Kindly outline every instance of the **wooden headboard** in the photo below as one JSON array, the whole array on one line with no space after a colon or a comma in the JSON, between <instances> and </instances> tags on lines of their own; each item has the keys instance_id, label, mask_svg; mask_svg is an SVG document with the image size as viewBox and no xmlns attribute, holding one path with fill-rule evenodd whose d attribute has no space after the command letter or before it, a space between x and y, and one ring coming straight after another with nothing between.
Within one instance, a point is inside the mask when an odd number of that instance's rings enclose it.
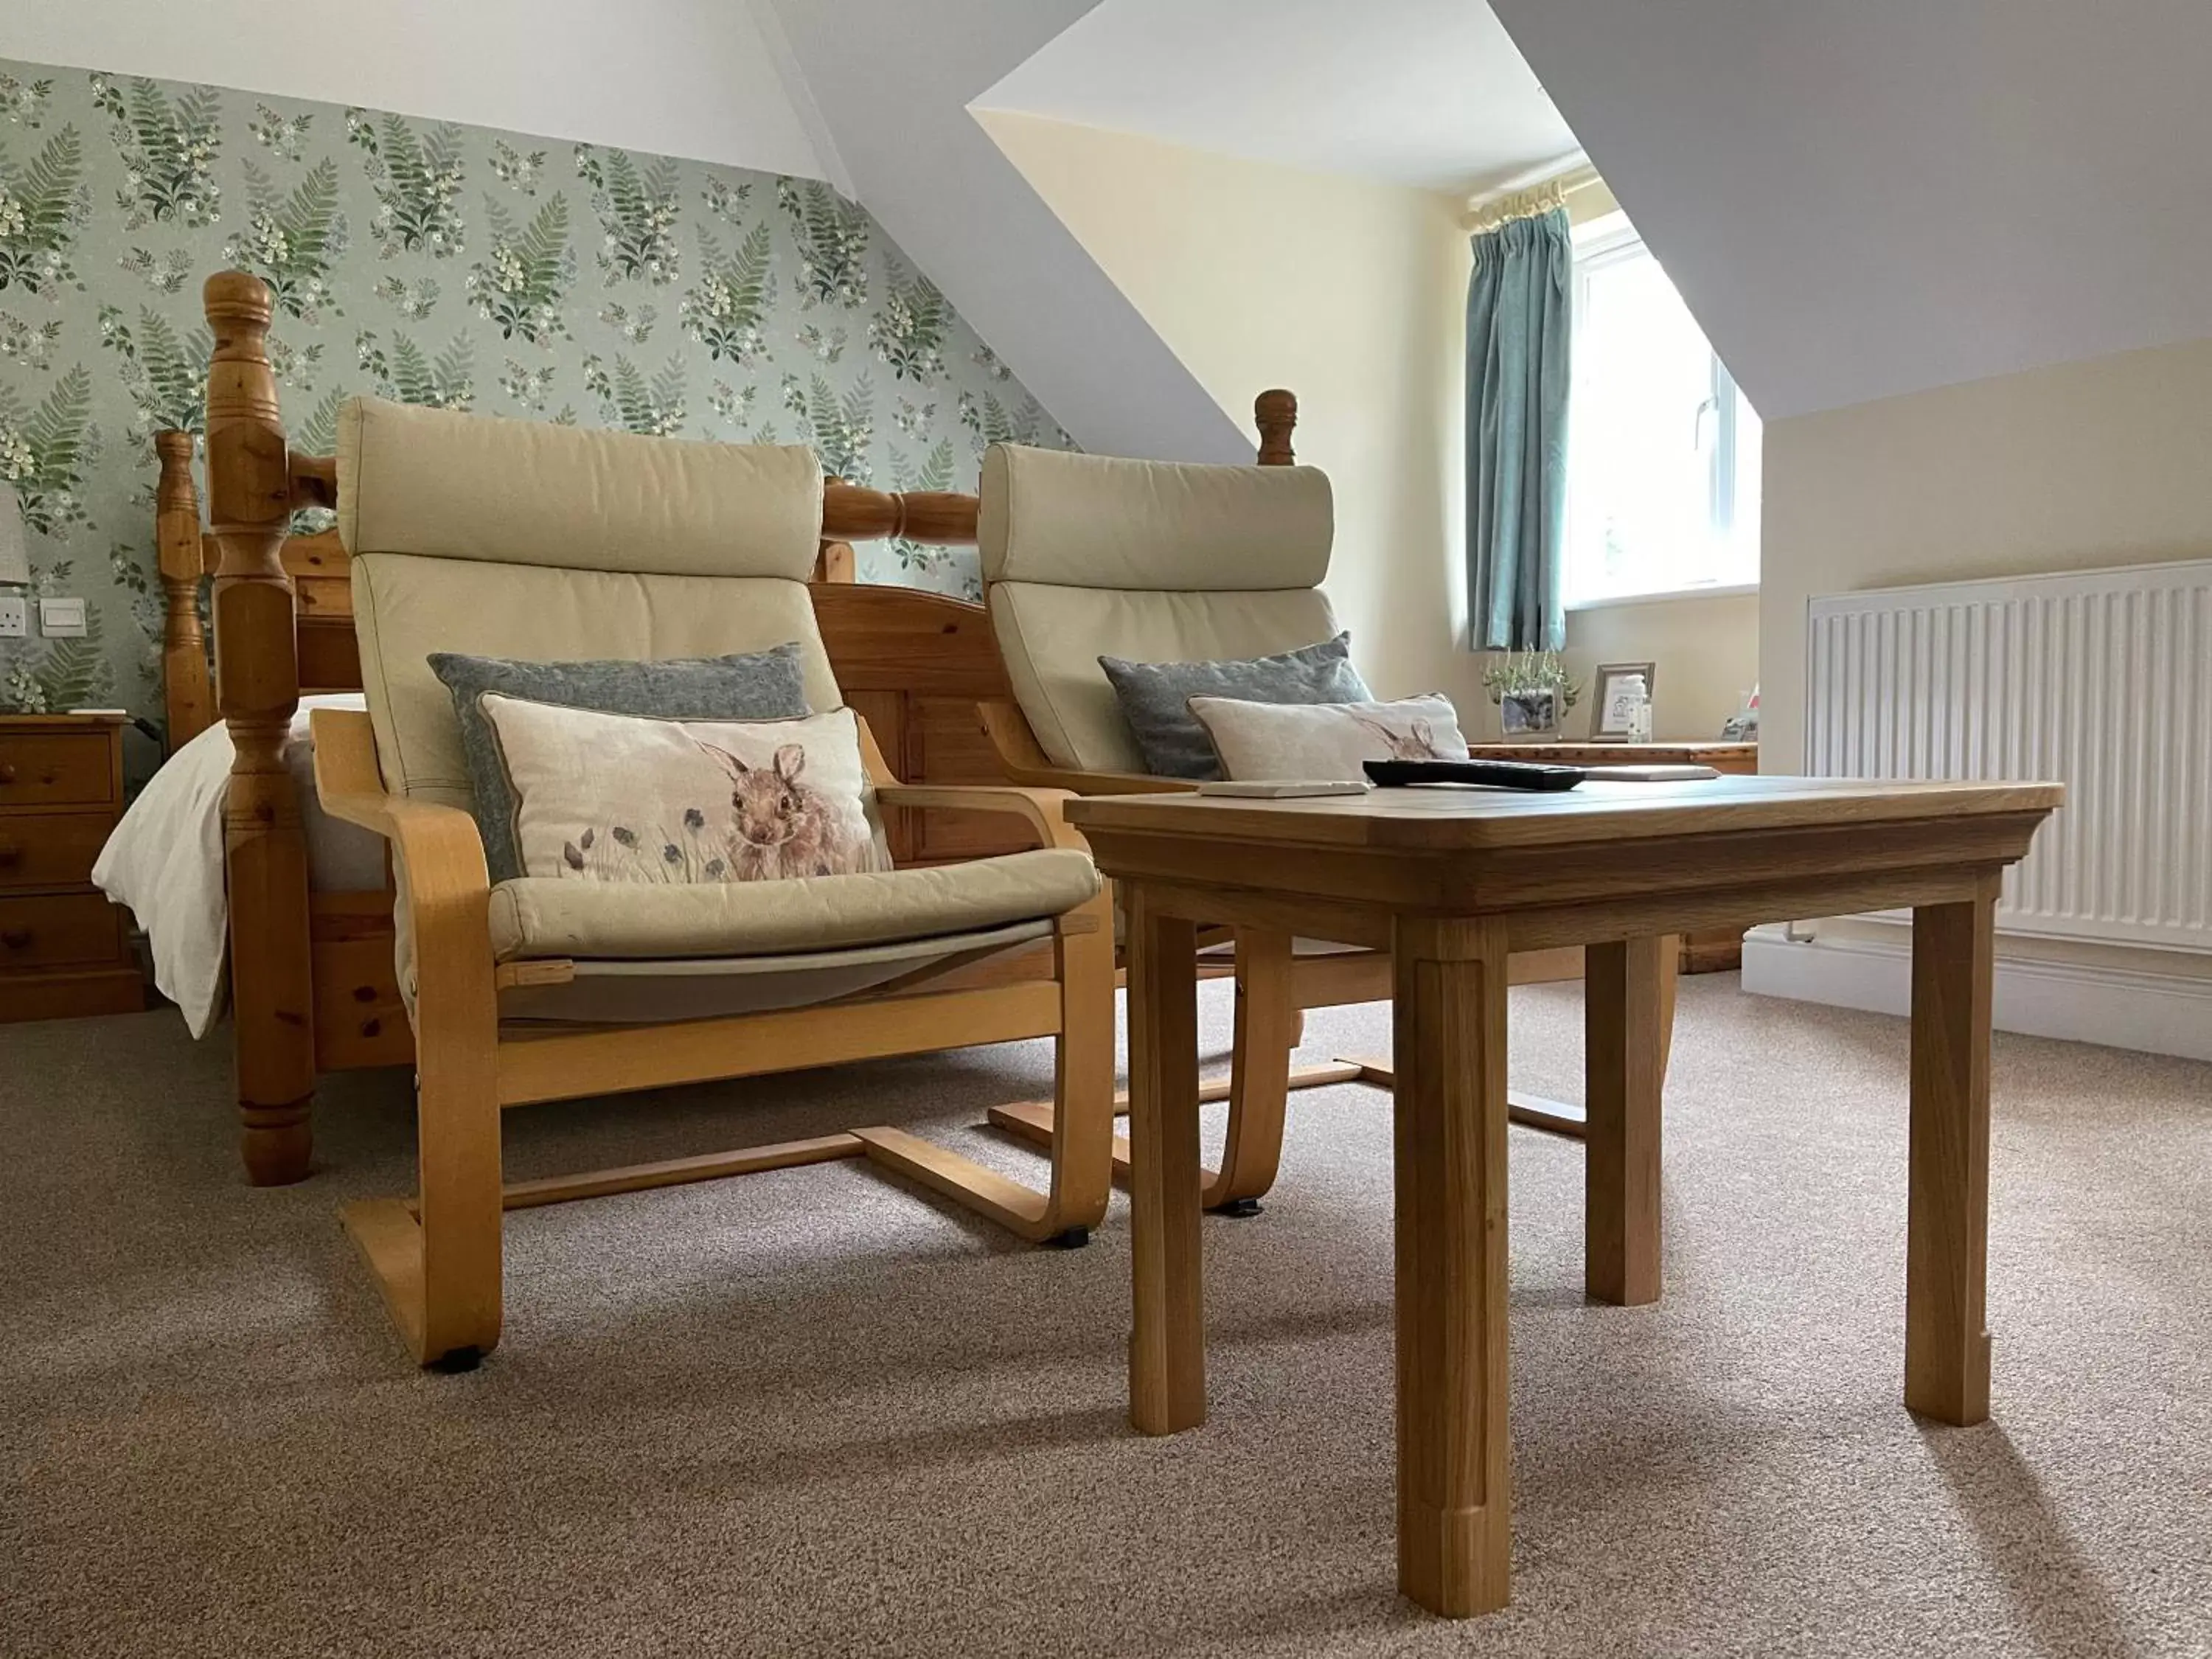
<instances>
[{"instance_id":1,"label":"wooden headboard","mask_svg":"<svg viewBox=\"0 0 2212 1659\"><path fill-rule=\"evenodd\" d=\"M817 613L834 670L844 690L886 692L923 683L980 697L1006 695L1006 682L977 605L915 589L855 583L852 541L894 537L939 544L974 544L976 498L951 492L881 493L832 479L824 489L824 536L814 576ZM164 666L168 745L172 752L217 720L221 706L203 609L204 585L219 574L220 538L203 526L191 467L194 441L191 434L170 430L157 434L156 539L165 602ZM290 630L301 694L357 690L362 683L353 623L349 557L335 530L284 537L278 555L291 592ZM289 456L290 497L297 507L335 505L334 464L329 458ZM897 753L890 733L878 727L888 756Z\"/></svg>"},{"instance_id":2,"label":"wooden headboard","mask_svg":"<svg viewBox=\"0 0 2212 1659\"><path fill-rule=\"evenodd\" d=\"M893 720L886 698L907 687L926 705L939 698L989 702L1009 695L981 605L907 587L856 584L853 542L900 537L934 545L975 544L977 498L954 492L881 492L831 479L824 486L823 538L813 579L817 612L836 676L868 719L895 767L902 753L917 763L909 731L936 731L940 744L954 740L938 714ZM222 562L221 538L204 526L191 467L196 440L187 432L164 429L154 438L160 467L156 501L156 542L165 605L164 665L167 744L172 753L220 717L221 702L210 647L204 596ZM283 537L277 555L291 594L289 632L301 694L360 690L362 676L353 624L349 557L335 530ZM1291 465L1297 400L1290 392L1271 389L1255 400L1261 465ZM283 471L289 507L336 505L334 459L287 454Z\"/></svg>"}]
</instances>

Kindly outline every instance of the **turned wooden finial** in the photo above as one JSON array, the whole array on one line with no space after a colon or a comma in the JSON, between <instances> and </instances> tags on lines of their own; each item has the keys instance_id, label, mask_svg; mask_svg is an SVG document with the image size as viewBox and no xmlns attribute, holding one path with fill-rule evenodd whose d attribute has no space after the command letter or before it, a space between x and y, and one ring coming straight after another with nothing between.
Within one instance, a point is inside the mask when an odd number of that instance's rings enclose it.
<instances>
[{"instance_id":1,"label":"turned wooden finial","mask_svg":"<svg viewBox=\"0 0 2212 1659\"><path fill-rule=\"evenodd\" d=\"M248 325L258 325L255 331L264 334L273 313L270 292L265 283L248 272L233 270L212 274L204 283L204 308L208 320L215 331L219 351L225 337L222 322L234 319Z\"/></svg>"},{"instance_id":2,"label":"turned wooden finial","mask_svg":"<svg viewBox=\"0 0 2212 1659\"><path fill-rule=\"evenodd\" d=\"M300 694L294 592L281 557L293 501L286 442L265 340L272 311L268 289L252 276L234 270L210 277L203 294L214 343L207 389L206 459L210 527L221 552L211 606L216 629L216 701L234 747L225 810L227 875L234 921L231 972L234 1020L258 1035L239 1044L239 1087L245 1161L254 1184L278 1184L306 1176L311 1148L308 1114L314 1081L306 848L297 797L283 755Z\"/></svg>"},{"instance_id":3,"label":"turned wooden finial","mask_svg":"<svg viewBox=\"0 0 2212 1659\"><path fill-rule=\"evenodd\" d=\"M1297 398L1290 391L1278 388L1261 392L1255 401L1255 420L1261 437L1257 463L1263 465L1291 465L1296 459L1291 440L1297 419Z\"/></svg>"}]
</instances>

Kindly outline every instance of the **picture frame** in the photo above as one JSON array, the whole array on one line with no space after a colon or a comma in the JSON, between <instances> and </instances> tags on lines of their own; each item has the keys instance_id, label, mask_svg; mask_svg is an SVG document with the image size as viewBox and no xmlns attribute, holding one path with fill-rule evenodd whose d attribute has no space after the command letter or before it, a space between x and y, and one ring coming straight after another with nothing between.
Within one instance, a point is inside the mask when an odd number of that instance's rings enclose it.
<instances>
[{"instance_id":1,"label":"picture frame","mask_svg":"<svg viewBox=\"0 0 2212 1659\"><path fill-rule=\"evenodd\" d=\"M1656 662L1601 664L1595 670L1589 741L1595 743L1626 743L1632 739L1632 722L1626 709L1618 704L1615 688L1630 675L1642 674L1648 697L1656 697Z\"/></svg>"}]
</instances>

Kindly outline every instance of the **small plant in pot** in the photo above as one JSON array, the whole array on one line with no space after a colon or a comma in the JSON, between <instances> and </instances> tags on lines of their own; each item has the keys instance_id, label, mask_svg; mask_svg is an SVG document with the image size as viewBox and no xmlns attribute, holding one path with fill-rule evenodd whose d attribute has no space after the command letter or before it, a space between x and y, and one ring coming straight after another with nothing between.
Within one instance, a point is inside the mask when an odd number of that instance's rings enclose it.
<instances>
[{"instance_id":1,"label":"small plant in pot","mask_svg":"<svg viewBox=\"0 0 2212 1659\"><path fill-rule=\"evenodd\" d=\"M1485 671L1482 682L1492 702L1500 708L1502 731L1507 738L1557 738L1563 727L1566 712L1575 706L1583 688L1570 677L1556 651L1504 653Z\"/></svg>"}]
</instances>

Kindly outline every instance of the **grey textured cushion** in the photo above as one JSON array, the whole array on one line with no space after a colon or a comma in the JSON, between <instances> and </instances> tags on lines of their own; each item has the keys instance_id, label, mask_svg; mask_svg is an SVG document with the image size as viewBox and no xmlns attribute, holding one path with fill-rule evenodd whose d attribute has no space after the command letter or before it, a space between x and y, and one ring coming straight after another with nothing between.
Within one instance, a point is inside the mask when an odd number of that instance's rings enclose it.
<instances>
[{"instance_id":1,"label":"grey textured cushion","mask_svg":"<svg viewBox=\"0 0 2212 1659\"><path fill-rule=\"evenodd\" d=\"M800 644L794 641L768 650L712 658L651 661L611 660L535 663L447 653L429 653L428 665L452 695L490 879L495 884L523 875L514 832L515 802L489 722L478 703L488 691L526 701L618 714L686 720L778 720L801 717L811 712L804 685Z\"/></svg>"},{"instance_id":2,"label":"grey textured cushion","mask_svg":"<svg viewBox=\"0 0 2212 1659\"><path fill-rule=\"evenodd\" d=\"M1349 660L1348 632L1330 640L1279 654L1248 659L1187 663L1139 663L1101 655L1098 661L1111 684L1150 775L1203 780L1222 776L1212 743L1188 706L1193 696L1222 697L1281 705L1370 702L1371 694Z\"/></svg>"}]
</instances>

